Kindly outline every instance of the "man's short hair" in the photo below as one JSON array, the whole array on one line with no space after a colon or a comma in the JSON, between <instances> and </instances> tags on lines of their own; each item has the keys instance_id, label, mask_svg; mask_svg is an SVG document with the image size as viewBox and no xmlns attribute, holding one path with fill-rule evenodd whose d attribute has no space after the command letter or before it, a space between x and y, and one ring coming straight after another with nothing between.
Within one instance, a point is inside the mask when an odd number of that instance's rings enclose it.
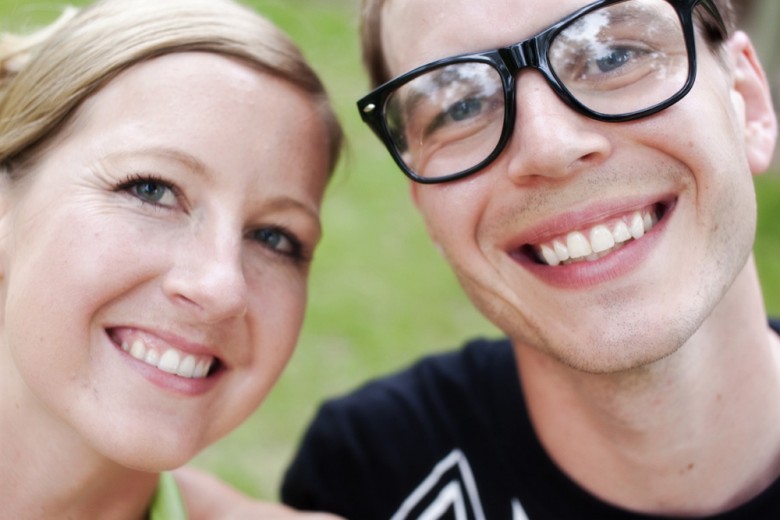
<instances>
[{"instance_id":1,"label":"man's short hair","mask_svg":"<svg viewBox=\"0 0 780 520\"><path fill-rule=\"evenodd\" d=\"M362 56L364 65L369 75L371 86L376 87L392 78L385 60L381 43L381 14L383 6L390 0L362 0L361 19L360 29L362 46ZM729 32L733 31L737 24L737 14L732 0L713 0L723 19ZM705 36L714 47L722 44L722 37L712 22L701 17L699 19L703 26Z\"/></svg>"}]
</instances>

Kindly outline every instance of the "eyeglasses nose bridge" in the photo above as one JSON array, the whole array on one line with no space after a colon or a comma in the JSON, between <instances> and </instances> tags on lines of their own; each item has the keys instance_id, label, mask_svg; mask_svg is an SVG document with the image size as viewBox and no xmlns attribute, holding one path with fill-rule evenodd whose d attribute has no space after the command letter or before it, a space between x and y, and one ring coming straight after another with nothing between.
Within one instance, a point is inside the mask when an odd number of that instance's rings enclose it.
<instances>
[{"instance_id":1,"label":"eyeglasses nose bridge","mask_svg":"<svg viewBox=\"0 0 780 520\"><path fill-rule=\"evenodd\" d=\"M534 37L530 39L508 47L510 60L505 60L506 66L514 77L523 69L529 67L538 69L540 64L540 56L538 43Z\"/></svg>"},{"instance_id":2,"label":"eyeglasses nose bridge","mask_svg":"<svg viewBox=\"0 0 780 520\"><path fill-rule=\"evenodd\" d=\"M503 49L502 56L504 65L515 83L519 73L524 69L533 69L540 73L545 79L548 84L556 94L565 98L566 94L551 71L545 55L547 44L546 40L541 39L547 37L547 33L543 33L537 36ZM564 99L567 103L571 100Z\"/></svg>"},{"instance_id":3,"label":"eyeglasses nose bridge","mask_svg":"<svg viewBox=\"0 0 780 520\"><path fill-rule=\"evenodd\" d=\"M545 53L549 43L548 39L549 35L547 30L541 34L506 48L501 53L504 65L512 79L509 93L511 97L516 96L515 87L518 75L522 70L530 68L539 72L553 91L567 104L573 106L573 101L565 90L559 83L550 69ZM513 105L517 100L512 99L507 102Z\"/></svg>"}]
</instances>

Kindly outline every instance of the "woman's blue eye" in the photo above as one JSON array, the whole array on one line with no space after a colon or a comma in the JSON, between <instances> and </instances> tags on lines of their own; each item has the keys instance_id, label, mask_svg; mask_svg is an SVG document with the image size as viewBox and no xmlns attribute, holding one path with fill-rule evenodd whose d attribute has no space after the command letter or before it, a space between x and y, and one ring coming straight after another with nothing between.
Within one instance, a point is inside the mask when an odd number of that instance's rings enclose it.
<instances>
[{"instance_id":1,"label":"woman's blue eye","mask_svg":"<svg viewBox=\"0 0 780 520\"><path fill-rule=\"evenodd\" d=\"M297 258L302 256L302 247L299 241L289 234L278 228L265 228L253 232L253 238L269 249L291 257Z\"/></svg>"},{"instance_id":2,"label":"woman's blue eye","mask_svg":"<svg viewBox=\"0 0 780 520\"><path fill-rule=\"evenodd\" d=\"M163 199L169 190L169 187L162 183L151 180L139 182L131 187L132 193L139 198L147 202L156 203L160 203Z\"/></svg>"},{"instance_id":3,"label":"woman's blue eye","mask_svg":"<svg viewBox=\"0 0 780 520\"><path fill-rule=\"evenodd\" d=\"M175 187L169 183L151 176L132 175L116 187L116 191L128 193L142 202L157 206L176 206L178 199L178 193Z\"/></svg>"}]
</instances>

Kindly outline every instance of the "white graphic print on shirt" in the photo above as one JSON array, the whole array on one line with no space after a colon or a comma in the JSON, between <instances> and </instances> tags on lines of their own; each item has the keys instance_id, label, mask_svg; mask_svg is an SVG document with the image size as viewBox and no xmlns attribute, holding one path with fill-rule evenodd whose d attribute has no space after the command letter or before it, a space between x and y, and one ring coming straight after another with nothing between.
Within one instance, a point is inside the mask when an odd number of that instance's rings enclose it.
<instances>
[{"instance_id":1,"label":"white graphic print on shirt","mask_svg":"<svg viewBox=\"0 0 780 520\"><path fill-rule=\"evenodd\" d=\"M486 520L481 503L473 473L466 457L460 450L455 449L437 464L431 472L403 503L390 520L437 520L441 519L468 520ZM528 520L527 515L517 499L512 501L513 520Z\"/></svg>"}]
</instances>

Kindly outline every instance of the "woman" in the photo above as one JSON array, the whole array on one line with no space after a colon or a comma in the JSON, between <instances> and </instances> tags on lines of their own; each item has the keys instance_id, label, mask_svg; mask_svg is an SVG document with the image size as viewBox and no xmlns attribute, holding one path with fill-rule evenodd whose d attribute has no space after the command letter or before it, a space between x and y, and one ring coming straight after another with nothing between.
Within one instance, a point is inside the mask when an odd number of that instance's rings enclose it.
<instances>
[{"instance_id":1,"label":"woman","mask_svg":"<svg viewBox=\"0 0 780 520\"><path fill-rule=\"evenodd\" d=\"M229 0L106 0L66 16L48 30L28 38L6 38L2 44L3 68L0 110L0 295L3 311L0 320L0 496L4 518L90 518L111 519L176 518L179 490L190 518L211 518L237 512L283 514L282 508L251 503L209 477L191 472L168 474L241 423L267 395L295 346L305 308L307 270L320 235L319 204L340 149L341 134L321 84L293 44L266 20Z\"/></svg>"}]
</instances>

